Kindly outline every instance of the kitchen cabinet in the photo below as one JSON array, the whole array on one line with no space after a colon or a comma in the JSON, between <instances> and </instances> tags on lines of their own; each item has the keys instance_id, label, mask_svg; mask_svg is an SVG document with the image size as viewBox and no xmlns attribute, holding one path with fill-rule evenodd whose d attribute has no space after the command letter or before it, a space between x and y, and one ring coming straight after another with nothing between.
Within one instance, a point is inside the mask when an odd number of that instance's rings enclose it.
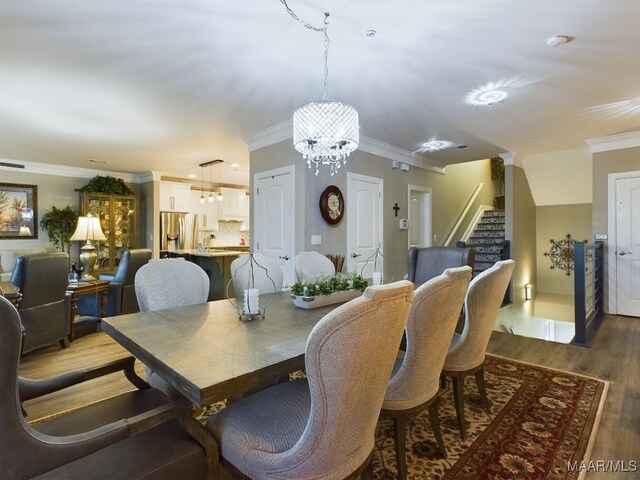
<instances>
[{"instance_id":1,"label":"kitchen cabinet","mask_svg":"<svg viewBox=\"0 0 640 480\"><path fill-rule=\"evenodd\" d=\"M84 192L81 199L83 215L90 213L100 219L100 225L108 241L95 242L97 258L96 267L97 273L106 273L115 272L123 252L137 247L137 226L138 208L136 196L112 195L100 193Z\"/></svg>"},{"instance_id":2,"label":"kitchen cabinet","mask_svg":"<svg viewBox=\"0 0 640 480\"><path fill-rule=\"evenodd\" d=\"M209 192L204 191L192 190L190 193L190 209L191 213L198 215L198 230L203 231L218 230L218 208L217 195L213 194L214 202L210 203L208 201ZM200 203L200 196L204 193L205 203L203 204Z\"/></svg>"},{"instance_id":3,"label":"kitchen cabinet","mask_svg":"<svg viewBox=\"0 0 640 480\"><path fill-rule=\"evenodd\" d=\"M219 220L236 221L245 222L248 218L248 209L249 201L245 190L221 187L221 191L224 198L220 205L219 216Z\"/></svg>"},{"instance_id":4,"label":"kitchen cabinet","mask_svg":"<svg viewBox=\"0 0 640 480\"><path fill-rule=\"evenodd\" d=\"M161 181L160 184L159 210L164 211L181 212L188 213L190 210L190 202L191 190L189 184L177 182Z\"/></svg>"}]
</instances>

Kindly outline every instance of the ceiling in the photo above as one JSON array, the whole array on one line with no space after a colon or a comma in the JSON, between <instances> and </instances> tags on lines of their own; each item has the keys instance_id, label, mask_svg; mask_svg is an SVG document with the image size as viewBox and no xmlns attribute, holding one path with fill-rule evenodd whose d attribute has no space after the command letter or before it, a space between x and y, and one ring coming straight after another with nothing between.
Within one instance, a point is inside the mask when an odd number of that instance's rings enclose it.
<instances>
[{"instance_id":1,"label":"ceiling","mask_svg":"<svg viewBox=\"0 0 640 480\"><path fill-rule=\"evenodd\" d=\"M297 107L323 97L323 37L290 17L279 0L208 1L142 0L3 0L0 9L0 158L124 172L156 171L171 177L201 176L198 164L217 158L226 160L220 172L223 182L247 185L249 152L245 138L288 120ZM640 118L640 5L637 0L459 0L455 1L415 0L289 0L289 7L304 21L321 27L325 11L329 11L329 98L352 104L359 110L362 135L411 153L433 137L469 146L420 155L436 166L485 158L507 151L528 155L585 146L584 139L638 129ZM492 82L509 94L505 101L489 106L473 106L465 102L465 95ZM547 47L546 40L554 35L567 35L576 38L561 47ZM364 33L372 28L378 33L371 38Z\"/></svg>"}]
</instances>

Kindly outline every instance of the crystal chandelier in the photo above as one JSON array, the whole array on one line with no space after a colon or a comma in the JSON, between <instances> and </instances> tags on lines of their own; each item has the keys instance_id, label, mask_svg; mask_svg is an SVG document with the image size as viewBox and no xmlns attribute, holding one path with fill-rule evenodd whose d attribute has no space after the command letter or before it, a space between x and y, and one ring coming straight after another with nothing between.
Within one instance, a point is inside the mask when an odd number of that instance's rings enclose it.
<instances>
[{"instance_id":1,"label":"crystal chandelier","mask_svg":"<svg viewBox=\"0 0 640 480\"><path fill-rule=\"evenodd\" d=\"M329 167L331 175L335 175L341 166L346 163L346 158L359 146L359 119L357 110L353 106L340 102L327 100L328 80L328 61L329 39L327 30L329 13L325 13L324 25L322 28L314 27L302 21L291 11L285 0L280 0L294 19L303 23L306 28L324 33L324 93L321 101L310 103L299 108L295 112L293 118L293 143L296 150L302 153L309 167L315 166L315 176L319 174L319 165L325 165Z\"/></svg>"}]
</instances>

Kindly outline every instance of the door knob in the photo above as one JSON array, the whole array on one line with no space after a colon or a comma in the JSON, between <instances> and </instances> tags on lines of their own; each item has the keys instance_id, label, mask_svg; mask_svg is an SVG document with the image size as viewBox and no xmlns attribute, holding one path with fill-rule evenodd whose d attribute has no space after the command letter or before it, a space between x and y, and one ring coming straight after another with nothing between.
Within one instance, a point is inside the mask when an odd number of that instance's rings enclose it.
<instances>
[{"instance_id":1,"label":"door knob","mask_svg":"<svg viewBox=\"0 0 640 480\"><path fill-rule=\"evenodd\" d=\"M362 254L352 253L351 257L354 258L360 257L361 255Z\"/></svg>"},{"instance_id":2,"label":"door knob","mask_svg":"<svg viewBox=\"0 0 640 480\"><path fill-rule=\"evenodd\" d=\"M629 252L621 251L623 252L618 252L618 255L623 256L628 254L632 254L634 252Z\"/></svg>"},{"instance_id":3,"label":"door knob","mask_svg":"<svg viewBox=\"0 0 640 480\"><path fill-rule=\"evenodd\" d=\"M291 258L287 255L283 255L285 256L280 256L278 257L284 260L287 261Z\"/></svg>"}]
</instances>

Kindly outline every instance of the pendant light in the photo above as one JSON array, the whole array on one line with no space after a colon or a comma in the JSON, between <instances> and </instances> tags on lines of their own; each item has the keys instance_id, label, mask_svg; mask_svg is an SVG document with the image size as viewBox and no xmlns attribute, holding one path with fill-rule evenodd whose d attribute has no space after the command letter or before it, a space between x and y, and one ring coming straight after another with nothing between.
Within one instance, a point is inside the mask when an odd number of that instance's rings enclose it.
<instances>
[{"instance_id":1,"label":"pendant light","mask_svg":"<svg viewBox=\"0 0 640 480\"><path fill-rule=\"evenodd\" d=\"M204 169L203 164L200 165L201 171L201 195L199 199L199 203L202 204L206 203L205 202L204 191Z\"/></svg>"},{"instance_id":2,"label":"pendant light","mask_svg":"<svg viewBox=\"0 0 640 480\"><path fill-rule=\"evenodd\" d=\"M214 199L212 191L211 174L211 170L209 170L210 175L209 176L209 190L208 203L213 203L214 201Z\"/></svg>"},{"instance_id":3,"label":"pendant light","mask_svg":"<svg viewBox=\"0 0 640 480\"><path fill-rule=\"evenodd\" d=\"M222 161L218 164L219 172L219 182L218 180L219 188L217 197L217 201L221 203L224 199L223 195L221 191L222 186L221 181L221 177L220 179L221 173L221 165Z\"/></svg>"},{"instance_id":4,"label":"pendant light","mask_svg":"<svg viewBox=\"0 0 640 480\"><path fill-rule=\"evenodd\" d=\"M216 198L213 194L212 184L211 179L211 170L209 170L209 195L207 201L209 203L213 203ZM213 165L218 165L224 162L220 159L215 159L217 160L213 160L199 164L200 168L210 167ZM199 200L201 204L205 204L204 187L202 187L203 192ZM222 200L221 194L219 193L217 198L218 202ZM220 172L219 174L219 182L220 180Z\"/></svg>"}]
</instances>

